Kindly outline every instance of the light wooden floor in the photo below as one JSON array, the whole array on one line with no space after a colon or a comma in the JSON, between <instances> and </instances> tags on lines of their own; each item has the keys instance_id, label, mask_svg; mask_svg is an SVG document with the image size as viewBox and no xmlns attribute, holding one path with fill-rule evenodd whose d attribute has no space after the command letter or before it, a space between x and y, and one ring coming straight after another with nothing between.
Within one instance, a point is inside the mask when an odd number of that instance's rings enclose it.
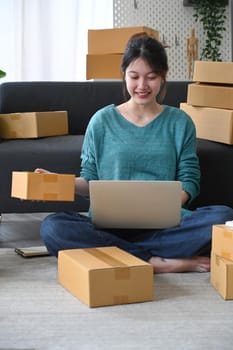
<instances>
[{"instance_id":1,"label":"light wooden floor","mask_svg":"<svg viewBox=\"0 0 233 350\"><path fill-rule=\"evenodd\" d=\"M2 214L0 225L0 248L24 247L38 245L42 244L40 237L40 225L43 218L50 213L28 213L26 214Z\"/></svg>"}]
</instances>

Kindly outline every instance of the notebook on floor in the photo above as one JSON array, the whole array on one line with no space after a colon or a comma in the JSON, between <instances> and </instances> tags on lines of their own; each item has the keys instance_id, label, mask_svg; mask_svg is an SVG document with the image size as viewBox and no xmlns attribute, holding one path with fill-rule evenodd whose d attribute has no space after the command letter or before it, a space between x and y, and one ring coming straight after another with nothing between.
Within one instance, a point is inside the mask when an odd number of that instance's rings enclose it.
<instances>
[{"instance_id":1,"label":"notebook on floor","mask_svg":"<svg viewBox=\"0 0 233 350\"><path fill-rule=\"evenodd\" d=\"M90 181L90 205L92 217L92 221L98 228L116 228L139 229L143 228L148 229L167 228L179 225L181 216L181 193L182 189L181 182L177 181L117 181L100 180L96 181Z\"/></svg>"},{"instance_id":2,"label":"notebook on floor","mask_svg":"<svg viewBox=\"0 0 233 350\"><path fill-rule=\"evenodd\" d=\"M24 258L35 257L47 256L50 255L50 254L45 246L34 246L32 247L16 247L15 250L16 253L24 257Z\"/></svg>"}]
</instances>

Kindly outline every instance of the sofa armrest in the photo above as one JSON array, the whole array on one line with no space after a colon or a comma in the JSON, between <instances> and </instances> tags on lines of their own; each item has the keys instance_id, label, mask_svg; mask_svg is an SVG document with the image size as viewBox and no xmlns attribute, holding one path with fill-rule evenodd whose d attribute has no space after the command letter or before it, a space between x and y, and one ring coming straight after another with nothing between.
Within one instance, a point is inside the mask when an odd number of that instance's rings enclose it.
<instances>
[{"instance_id":1,"label":"sofa armrest","mask_svg":"<svg viewBox=\"0 0 233 350\"><path fill-rule=\"evenodd\" d=\"M227 205L233 208L233 188L232 184L233 172L233 146L211 141L201 139L197 139L197 153L199 157L200 164L201 170L201 189L199 197L192 203L192 209L199 206L212 205Z\"/></svg>"}]
</instances>

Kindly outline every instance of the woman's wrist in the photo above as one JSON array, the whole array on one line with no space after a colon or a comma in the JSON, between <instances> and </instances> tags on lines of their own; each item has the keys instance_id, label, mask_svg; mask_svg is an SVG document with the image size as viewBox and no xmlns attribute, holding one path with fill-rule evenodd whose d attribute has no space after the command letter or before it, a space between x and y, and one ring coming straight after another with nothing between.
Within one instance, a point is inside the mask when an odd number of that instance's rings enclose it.
<instances>
[{"instance_id":1,"label":"woman's wrist","mask_svg":"<svg viewBox=\"0 0 233 350\"><path fill-rule=\"evenodd\" d=\"M75 180L75 193L82 196L88 196L89 194L89 185L87 181L83 178L79 177L76 177Z\"/></svg>"},{"instance_id":2,"label":"woman's wrist","mask_svg":"<svg viewBox=\"0 0 233 350\"><path fill-rule=\"evenodd\" d=\"M189 201L190 197L189 193L185 191L182 191L182 207L184 205Z\"/></svg>"}]
</instances>

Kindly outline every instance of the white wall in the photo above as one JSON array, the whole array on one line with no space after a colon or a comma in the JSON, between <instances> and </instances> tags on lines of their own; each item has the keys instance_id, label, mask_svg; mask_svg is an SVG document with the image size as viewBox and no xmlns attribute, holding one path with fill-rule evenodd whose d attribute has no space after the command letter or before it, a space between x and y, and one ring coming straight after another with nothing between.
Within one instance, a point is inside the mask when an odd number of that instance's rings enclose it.
<instances>
[{"instance_id":1,"label":"white wall","mask_svg":"<svg viewBox=\"0 0 233 350\"><path fill-rule=\"evenodd\" d=\"M161 42L164 38L166 42L170 47L167 50L169 62L169 72L168 79L173 80L184 80L188 79L186 51L187 39L190 35L191 28L195 28L196 36L199 41L199 47L203 46L203 41L202 26L194 21L193 14L193 7L183 7L183 0L136 0L137 9L134 8L135 1L123 0L113 0L113 5L114 27L139 26L143 25L159 30ZM231 24L232 0L229 0L230 4L227 8L226 32L224 33L224 37L221 49L223 61L232 61L232 28Z\"/></svg>"},{"instance_id":2,"label":"white wall","mask_svg":"<svg viewBox=\"0 0 233 350\"><path fill-rule=\"evenodd\" d=\"M0 0L0 12L1 16L0 25L0 43L1 47L0 62L0 69L7 72L7 76L1 79L1 83L8 81L53 80L86 80L86 60L88 33L88 29L107 28L113 26L113 5L112 0Z\"/></svg>"}]
</instances>

